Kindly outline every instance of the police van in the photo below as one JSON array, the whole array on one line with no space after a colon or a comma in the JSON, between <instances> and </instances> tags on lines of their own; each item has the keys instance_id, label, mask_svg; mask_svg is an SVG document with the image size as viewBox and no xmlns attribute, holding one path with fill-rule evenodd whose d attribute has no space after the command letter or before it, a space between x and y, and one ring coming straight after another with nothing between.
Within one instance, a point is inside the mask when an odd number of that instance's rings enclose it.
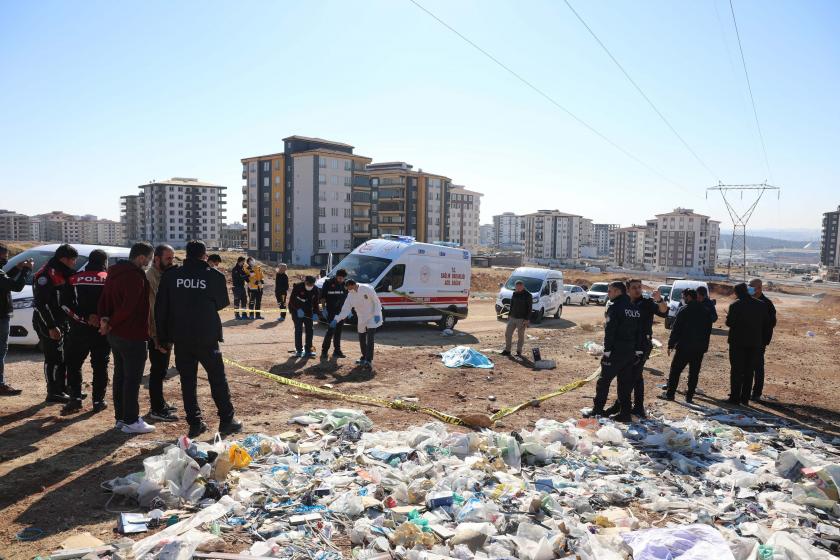
<instances>
[{"instance_id":1,"label":"police van","mask_svg":"<svg viewBox=\"0 0 840 560\"><path fill-rule=\"evenodd\" d=\"M416 242L413 237L405 236L385 235L380 238L369 240L355 249L330 270L330 277L339 269L346 269L349 278L373 286L383 306L383 319L386 323L395 322L434 322L444 329L452 329L458 320L467 317L471 277L471 256L468 250L440 245ZM320 279L317 284L320 289L324 279Z\"/></svg>"}]
</instances>

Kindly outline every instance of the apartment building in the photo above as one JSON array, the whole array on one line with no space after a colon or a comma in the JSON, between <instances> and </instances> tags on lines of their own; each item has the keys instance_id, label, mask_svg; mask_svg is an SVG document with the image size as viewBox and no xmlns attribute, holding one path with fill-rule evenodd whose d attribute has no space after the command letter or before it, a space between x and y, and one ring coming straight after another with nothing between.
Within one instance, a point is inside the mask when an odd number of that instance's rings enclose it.
<instances>
[{"instance_id":1,"label":"apartment building","mask_svg":"<svg viewBox=\"0 0 840 560\"><path fill-rule=\"evenodd\" d=\"M580 219L579 250L579 258L598 258L598 252L596 244L595 231L594 225L592 219L582 218Z\"/></svg>"},{"instance_id":2,"label":"apartment building","mask_svg":"<svg viewBox=\"0 0 840 560\"><path fill-rule=\"evenodd\" d=\"M92 244L116 246L121 246L126 244L122 223L104 219L100 219L92 215L77 216L58 211L47 213L36 216L39 223L37 228L43 241L75 244ZM30 222L30 232L34 229Z\"/></svg>"},{"instance_id":3,"label":"apartment building","mask_svg":"<svg viewBox=\"0 0 840 560\"><path fill-rule=\"evenodd\" d=\"M0 240L9 241L26 241L33 240L33 231L31 219L29 216L6 210L0 210Z\"/></svg>"},{"instance_id":4,"label":"apartment building","mask_svg":"<svg viewBox=\"0 0 840 560\"><path fill-rule=\"evenodd\" d=\"M128 195L120 197L121 205L120 222L122 223L127 245L132 245L137 242L145 239L145 196L139 195Z\"/></svg>"},{"instance_id":5,"label":"apartment building","mask_svg":"<svg viewBox=\"0 0 840 560\"><path fill-rule=\"evenodd\" d=\"M525 229L525 243L524 254L525 260L545 264L569 263L577 261L580 257L580 234L582 216L564 213L557 210L541 210L535 213L524 215Z\"/></svg>"},{"instance_id":6,"label":"apartment building","mask_svg":"<svg viewBox=\"0 0 840 560\"><path fill-rule=\"evenodd\" d=\"M31 234L31 240L36 241L43 241L43 237L41 227L41 222L39 218L35 217L29 217Z\"/></svg>"},{"instance_id":7,"label":"apartment building","mask_svg":"<svg viewBox=\"0 0 840 560\"><path fill-rule=\"evenodd\" d=\"M824 213L822 222L820 262L826 273L826 279L830 281L840 281L840 205L837 210Z\"/></svg>"},{"instance_id":8,"label":"apartment building","mask_svg":"<svg viewBox=\"0 0 840 560\"><path fill-rule=\"evenodd\" d=\"M245 244L247 237L246 226L240 223L236 222L231 224L225 224L222 226L221 241L221 247L226 248L241 249Z\"/></svg>"},{"instance_id":9,"label":"apartment building","mask_svg":"<svg viewBox=\"0 0 840 560\"><path fill-rule=\"evenodd\" d=\"M151 182L138 187L141 191L137 200L125 196L120 199L125 202L125 208L121 215L121 221L124 215L126 225L136 218L136 229L130 234L153 244L165 243L177 248L183 248L190 239L203 240L208 247L219 247L221 243L221 229L225 213L226 187L194 178L174 177L167 180Z\"/></svg>"},{"instance_id":10,"label":"apartment building","mask_svg":"<svg viewBox=\"0 0 840 560\"><path fill-rule=\"evenodd\" d=\"M479 228L480 224L480 200L483 195L459 185L452 185L449 198L449 235L447 241L456 243L468 249L473 249L481 245Z\"/></svg>"},{"instance_id":11,"label":"apartment building","mask_svg":"<svg viewBox=\"0 0 840 560\"><path fill-rule=\"evenodd\" d=\"M633 270L645 270L645 250L646 244L647 226L635 225L614 230L614 246L612 262L617 266Z\"/></svg>"},{"instance_id":12,"label":"apartment building","mask_svg":"<svg viewBox=\"0 0 840 560\"><path fill-rule=\"evenodd\" d=\"M370 238L373 231L371 215L372 196L369 176L364 168L372 159L355 153L352 145L316 138L292 136L283 139L284 151L273 154L242 158L244 221L247 229L247 249L249 254L265 259L306 266L326 264L330 252L338 259L351 251L355 241L361 242Z\"/></svg>"},{"instance_id":13,"label":"apartment building","mask_svg":"<svg viewBox=\"0 0 840 560\"><path fill-rule=\"evenodd\" d=\"M494 224L483 224L479 226L479 244L484 247L489 247L495 245L494 236Z\"/></svg>"},{"instance_id":14,"label":"apartment building","mask_svg":"<svg viewBox=\"0 0 840 560\"><path fill-rule=\"evenodd\" d=\"M619 224L593 224L593 242L596 248L596 252L597 256L601 257L612 256L612 248L614 241L614 232L619 228Z\"/></svg>"},{"instance_id":15,"label":"apartment building","mask_svg":"<svg viewBox=\"0 0 840 560\"><path fill-rule=\"evenodd\" d=\"M694 213L692 209L676 208L674 211L656 215L655 220L647 220L645 228L645 235L651 238L645 251L651 270L658 272L675 273L690 275L714 275L720 234L720 221L711 220L708 216Z\"/></svg>"},{"instance_id":16,"label":"apartment building","mask_svg":"<svg viewBox=\"0 0 840 560\"><path fill-rule=\"evenodd\" d=\"M524 218L511 212L506 212L499 215L493 216L494 237L493 244L496 248L507 250L523 250L525 243L525 235Z\"/></svg>"}]
</instances>

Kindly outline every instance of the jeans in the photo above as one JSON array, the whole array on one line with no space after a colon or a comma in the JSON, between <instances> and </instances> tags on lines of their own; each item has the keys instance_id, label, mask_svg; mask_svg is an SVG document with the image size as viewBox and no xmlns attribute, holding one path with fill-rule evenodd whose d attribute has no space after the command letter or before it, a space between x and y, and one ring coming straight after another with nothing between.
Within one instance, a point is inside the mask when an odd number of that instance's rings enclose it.
<instances>
[{"instance_id":1,"label":"jeans","mask_svg":"<svg viewBox=\"0 0 840 560\"><path fill-rule=\"evenodd\" d=\"M332 343L335 352L341 352L341 340L344 321L337 322L337 323L335 328L328 328L323 341L321 354L325 355L327 354ZM328 313L328 322L333 320L337 313Z\"/></svg>"},{"instance_id":2,"label":"jeans","mask_svg":"<svg viewBox=\"0 0 840 560\"><path fill-rule=\"evenodd\" d=\"M114 374L112 391L114 406L115 419L131 425L139 419L139 391L147 357L147 342L143 340L130 340L110 334L107 339L112 348L114 359Z\"/></svg>"},{"instance_id":3,"label":"jeans","mask_svg":"<svg viewBox=\"0 0 840 560\"><path fill-rule=\"evenodd\" d=\"M176 343L174 347L175 363L180 375L183 402L187 421L190 426L198 426L202 421L202 414L197 398L197 369L199 363L203 366L207 374L212 396L221 422L229 422L234 416L234 409L232 404L221 353L218 343L207 345L202 345L190 343Z\"/></svg>"},{"instance_id":4,"label":"jeans","mask_svg":"<svg viewBox=\"0 0 840 560\"><path fill-rule=\"evenodd\" d=\"M0 316L0 385L5 385L4 374L4 362L8 348L8 342L10 330L10 325L11 317L7 316Z\"/></svg>"},{"instance_id":5,"label":"jeans","mask_svg":"<svg viewBox=\"0 0 840 560\"><path fill-rule=\"evenodd\" d=\"M84 325L74 325L65 338L65 355L67 374L68 393L71 398L80 400L82 384L82 368L89 355L93 374L93 383L92 398L93 402L99 402L104 400L108 382L108 367L111 349L106 337L99 334L96 328Z\"/></svg>"},{"instance_id":6,"label":"jeans","mask_svg":"<svg viewBox=\"0 0 840 560\"><path fill-rule=\"evenodd\" d=\"M150 367L149 382L149 393L151 410L155 412L163 412L167 404L164 398L163 391L163 384L169 368L171 352L171 348L164 353L155 348L155 343L151 339L148 343L148 347Z\"/></svg>"},{"instance_id":7,"label":"jeans","mask_svg":"<svg viewBox=\"0 0 840 560\"><path fill-rule=\"evenodd\" d=\"M365 332L358 333L361 353L362 355L361 359L369 362L373 362L374 353L375 335L376 329L368 327Z\"/></svg>"},{"instance_id":8,"label":"jeans","mask_svg":"<svg viewBox=\"0 0 840 560\"><path fill-rule=\"evenodd\" d=\"M730 345L729 352L731 369L730 376L730 400L733 402L739 402L745 404L749 402L751 394L753 373L760 351L760 347L742 347Z\"/></svg>"},{"instance_id":9,"label":"jeans","mask_svg":"<svg viewBox=\"0 0 840 560\"><path fill-rule=\"evenodd\" d=\"M66 369L66 365L64 357L64 342L65 336L62 332L62 338L58 340L54 340L48 336L42 336L39 332L39 339L42 350L44 354L44 373L46 384L47 395L60 395L65 393L67 389Z\"/></svg>"},{"instance_id":10,"label":"jeans","mask_svg":"<svg viewBox=\"0 0 840 560\"><path fill-rule=\"evenodd\" d=\"M295 314L293 314L295 348L297 352L310 352L313 345L313 322L312 317L306 317L300 318ZM305 330L305 348L303 345L303 334Z\"/></svg>"},{"instance_id":11,"label":"jeans","mask_svg":"<svg viewBox=\"0 0 840 560\"><path fill-rule=\"evenodd\" d=\"M629 414L631 410L631 398L635 380L633 364L636 355L631 355L604 357L601 362L601 372L596 383L596 393L594 401L594 412L602 414L609 395L609 390L613 379L618 378L618 389L619 403L621 412Z\"/></svg>"},{"instance_id":12,"label":"jeans","mask_svg":"<svg viewBox=\"0 0 840 560\"><path fill-rule=\"evenodd\" d=\"M248 299L246 290L243 288L233 288L233 299L235 315L239 318L240 314L245 317L248 306Z\"/></svg>"},{"instance_id":13,"label":"jeans","mask_svg":"<svg viewBox=\"0 0 840 560\"><path fill-rule=\"evenodd\" d=\"M517 343L517 354L521 354L523 350L526 326L525 325L526 319L509 318L507 324L505 332L505 350L510 352L512 344L512 340L513 332L516 331L518 336Z\"/></svg>"},{"instance_id":14,"label":"jeans","mask_svg":"<svg viewBox=\"0 0 840 560\"><path fill-rule=\"evenodd\" d=\"M259 289L248 289L249 299L248 305L249 311L249 318L255 318L255 311L257 319L261 317L261 302L263 290Z\"/></svg>"},{"instance_id":15,"label":"jeans","mask_svg":"<svg viewBox=\"0 0 840 560\"><path fill-rule=\"evenodd\" d=\"M765 356L766 346L762 346L759 350L754 369L754 376L752 392L752 397L754 400L760 398L763 392L765 373Z\"/></svg>"},{"instance_id":16,"label":"jeans","mask_svg":"<svg viewBox=\"0 0 840 560\"><path fill-rule=\"evenodd\" d=\"M671 398L675 396L678 387L681 374L687 364L689 368L688 382L686 394L686 398L693 398L698 383L700 371L704 354L701 350L683 350L678 346L672 360L670 368L667 390L667 396Z\"/></svg>"}]
</instances>

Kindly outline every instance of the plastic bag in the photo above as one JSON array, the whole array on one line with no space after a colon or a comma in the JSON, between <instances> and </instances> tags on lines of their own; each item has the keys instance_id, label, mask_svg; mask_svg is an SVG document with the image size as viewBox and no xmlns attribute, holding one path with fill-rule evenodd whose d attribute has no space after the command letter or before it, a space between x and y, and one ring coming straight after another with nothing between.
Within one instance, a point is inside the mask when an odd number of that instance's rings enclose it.
<instances>
[{"instance_id":1,"label":"plastic bag","mask_svg":"<svg viewBox=\"0 0 840 560\"><path fill-rule=\"evenodd\" d=\"M251 463L252 459L249 453L244 448L233 442L228 451L228 458L233 468L242 469L247 467Z\"/></svg>"},{"instance_id":2,"label":"plastic bag","mask_svg":"<svg viewBox=\"0 0 840 560\"><path fill-rule=\"evenodd\" d=\"M682 560L735 560L729 546L719 531L707 525L695 524L665 528L657 528L626 533L622 534L623 539L633 550L633 560L671 560L675 558Z\"/></svg>"}]
</instances>

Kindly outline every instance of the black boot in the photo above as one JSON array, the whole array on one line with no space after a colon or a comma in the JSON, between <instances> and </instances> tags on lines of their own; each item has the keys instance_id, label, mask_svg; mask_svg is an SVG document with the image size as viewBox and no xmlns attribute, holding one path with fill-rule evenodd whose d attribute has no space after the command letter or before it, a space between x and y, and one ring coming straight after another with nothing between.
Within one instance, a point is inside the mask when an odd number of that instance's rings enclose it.
<instances>
[{"instance_id":1,"label":"black boot","mask_svg":"<svg viewBox=\"0 0 840 560\"><path fill-rule=\"evenodd\" d=\"M620 412L620 403L616 400L609 408L605 409L604 414L606 416L611 416Z\"/></svg>"}]
</instances>

